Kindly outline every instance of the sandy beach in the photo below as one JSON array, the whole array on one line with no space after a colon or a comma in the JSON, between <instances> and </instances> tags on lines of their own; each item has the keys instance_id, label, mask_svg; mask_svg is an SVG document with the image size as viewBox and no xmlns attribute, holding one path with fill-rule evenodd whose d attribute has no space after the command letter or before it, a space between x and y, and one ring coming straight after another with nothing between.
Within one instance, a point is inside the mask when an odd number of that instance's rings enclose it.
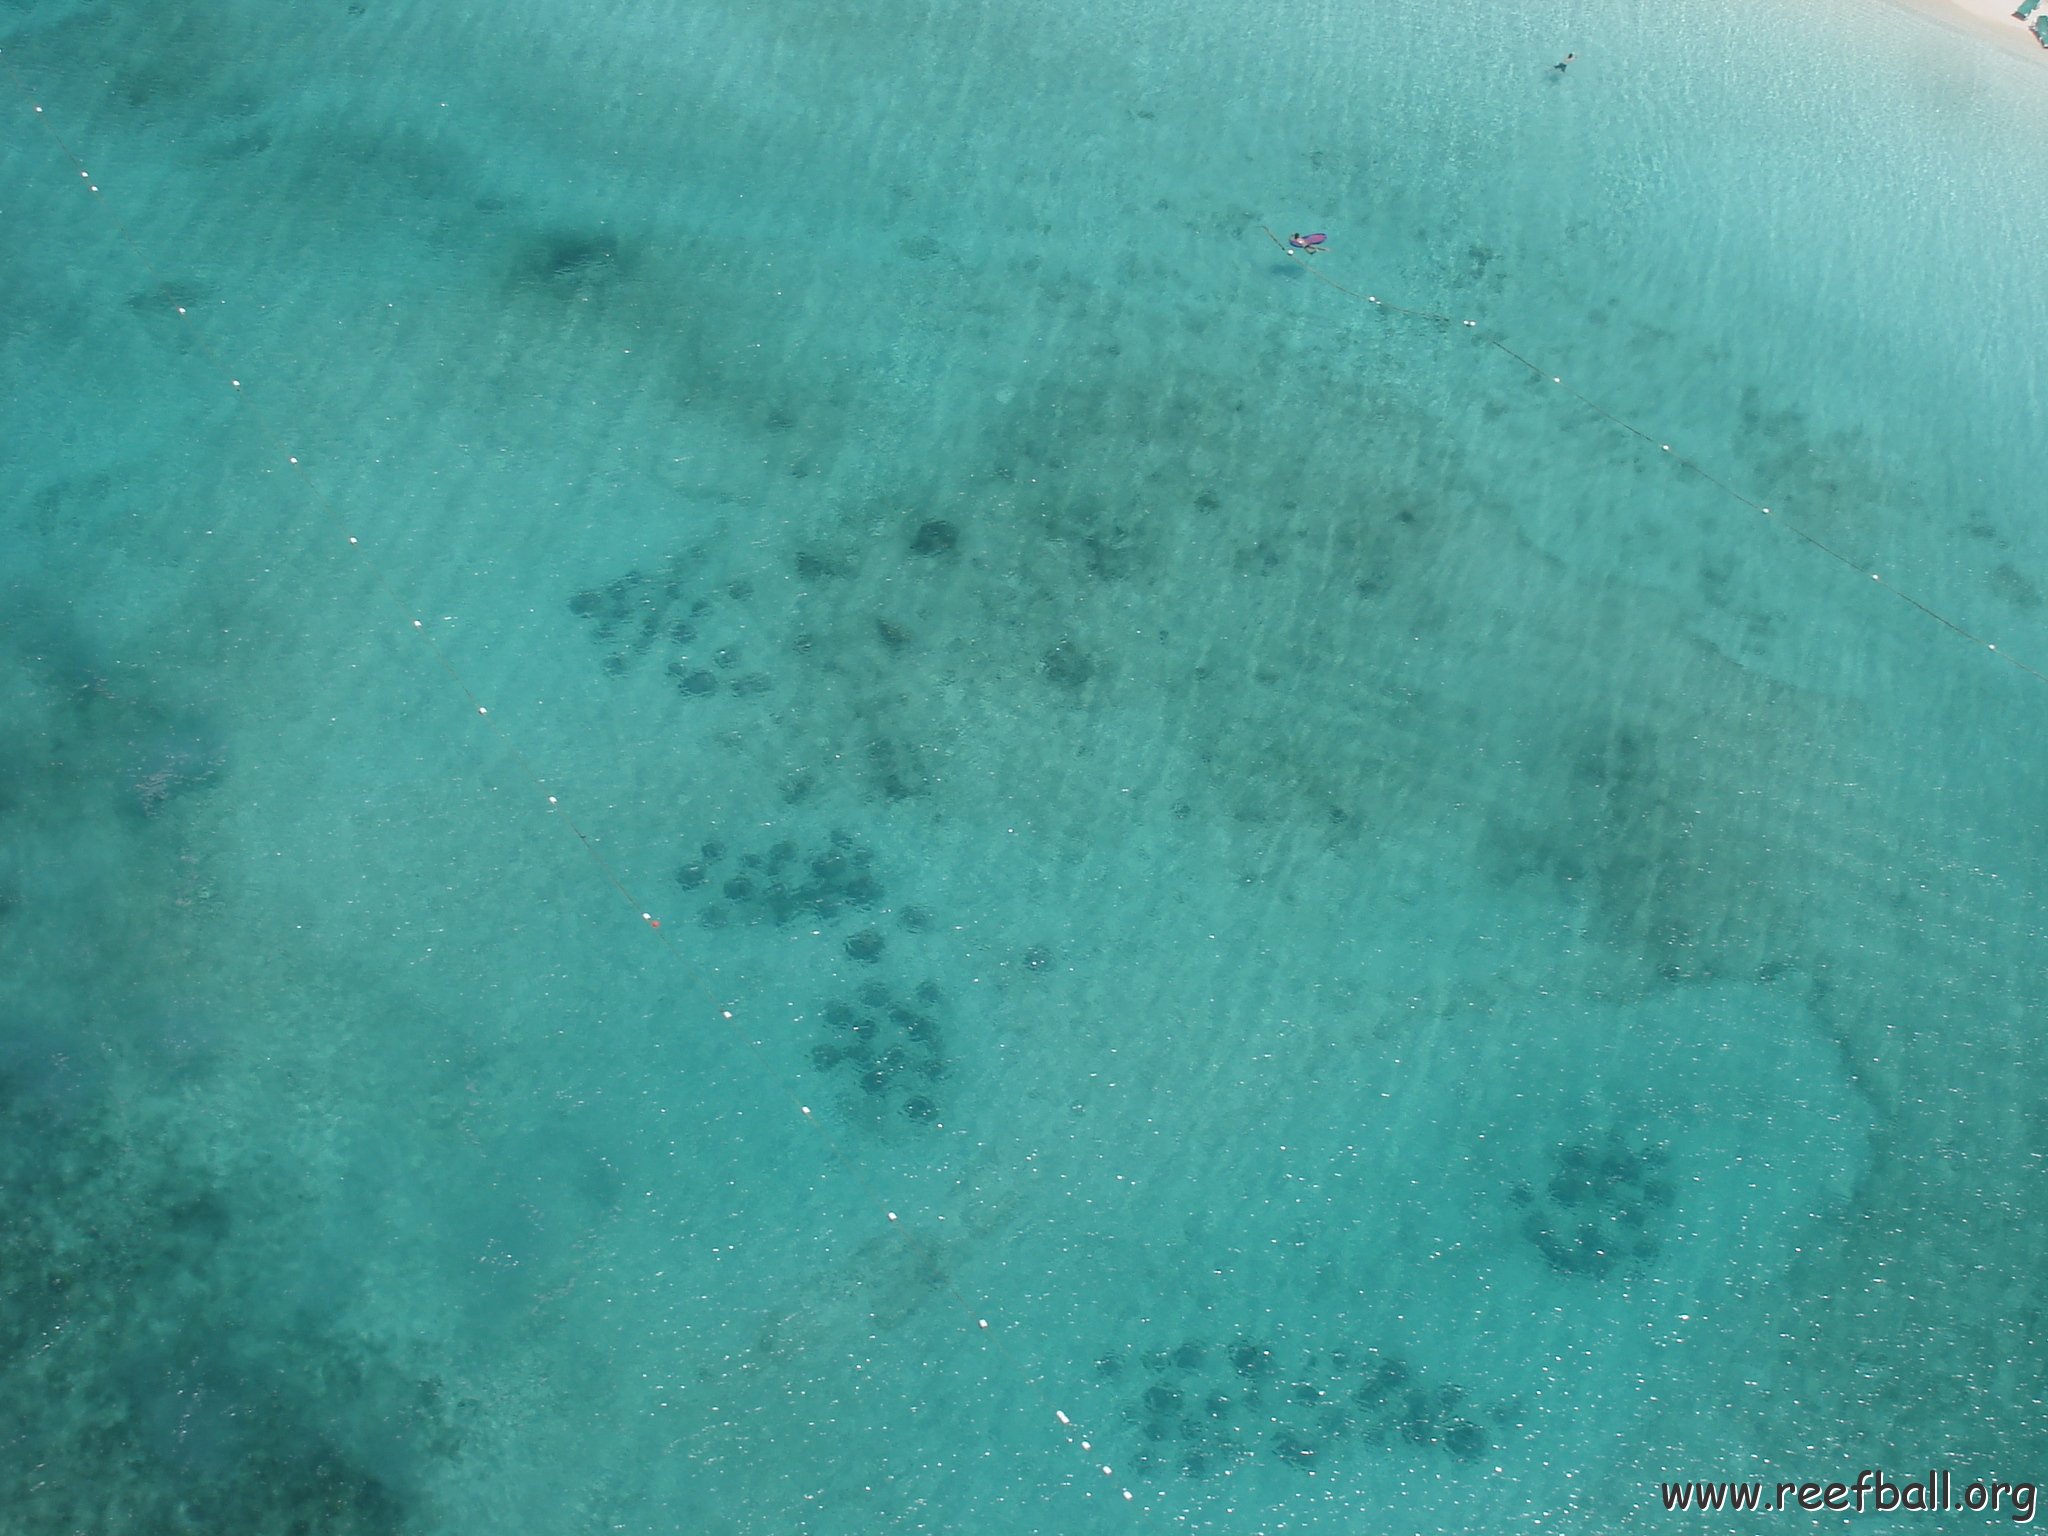
<instances>
[{"instance_id":1,"label":"sandy beach","mask_svg":"<svg viewBox=\"0 0 2048 1536\"><path fill-rule=\"evenodd\" d=\"M2044 64L2048 64L2048 48L2042 48L2028 24L2012 16L2019 0L1894 0L1898 4L1960 30L1988 37L2010 50Z\"/></svg>"}]
</instances>

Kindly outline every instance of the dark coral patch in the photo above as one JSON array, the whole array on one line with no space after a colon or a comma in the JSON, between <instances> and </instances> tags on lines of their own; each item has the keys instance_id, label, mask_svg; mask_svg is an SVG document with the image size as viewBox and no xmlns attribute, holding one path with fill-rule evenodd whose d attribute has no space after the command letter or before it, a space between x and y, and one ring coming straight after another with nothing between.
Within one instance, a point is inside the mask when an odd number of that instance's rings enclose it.
<instances>
[{"instance_id":1,"label":"dark coral patch","mask_svg":"<svg viewBox=\"0 0 2048 1536\"><path fill-rule=\"evenodd\" d=\"M951 554L957 549L960 538L958 527L943 519L930 519L919 526L910 543L911 554L927 558Z\"/></svg>"},{"instance_id":2,"label":"dark coral patch","mask_svg":"<svg viewBox=\"0 0 2048 1536\"><path fill-rule=\"evenodd\" d=\"M1554 1149L1550 1176L1540 1188L1521 1181L1511 1188L1509 1198L1522 1212L1522 1231L1550 1267L1558 1273L1596 1279L1646 1266L1658 1257L1662 1247L1655 1227L1672 1197L1672 1186L1664 1173L1669 1157L1663 1146L1633 1146L1616 1130L1599 1140L1565 1143Z\"/></svg>"},{"instance_id":3,"label":"dark coral patch","mask_svg":"<svg viewBox=\"0 0 2048 1536\"><path fill-rule=\"evenodd\" d=\"M1063 688L1077 690L1086 685L1095 673L1095 664L1087 655L1070 641L1063 639L1047 650L1041 660L1041 669L1048 680Z\"/></svg>"},{"instance_id":4,"label":"dark coral patch","mask_svg":"<svg viewBox=\"0 0 2048 1536\"><path fill-rule=\"evenodd\" d=\"M858 988L852 999L833 999L819 1010L824 1037L812 1047L811 1062L819 1071L840 1073L850 1078L865 1100L882 1107L893 1106L901 1118L920 1125L936 1125L941 1109L928 1085L944 1077L948 1070L938 1020L913 1008L884 982L870 981Z\"/></svg>"},{"instance_id":5,"label":"dark coral patch","mask_svg":"<svg viewBox=\"0 0 2048 1536\"><path fill-rule=\"evenodd\" d=\"M1487 1431L1457 1411L1467 1396L1460 1386L1413 1376L1405 1362L1395 1355L1344 1348L1291 1355L1287 1366L1267 1343L1241 1337L1221 1347L1196 1339L1135 1354L1147 1374L1128 1389L1123 1418L1143 1448L1178 1438L1187 1448L1180 1466L1183 1475L1202 1475L1260 1455L1305 1471L1341 1465L1341 1460L1376 1449L1379 1454L1439 1454L1462 1466L1478 1463L1491 1447ZM1132 1467L1147 1476L1172 1464L1148 1448L1131 1454ZM1128 1352L1098 1361L1098 1374L1114 1379L1123 1376ZM1202 1472L1189 1471L1187 1457L1200 1461ZM1261 1391L1264 1383L1285 1382L1277 1390Z\"/></svg>"}]
</instances>

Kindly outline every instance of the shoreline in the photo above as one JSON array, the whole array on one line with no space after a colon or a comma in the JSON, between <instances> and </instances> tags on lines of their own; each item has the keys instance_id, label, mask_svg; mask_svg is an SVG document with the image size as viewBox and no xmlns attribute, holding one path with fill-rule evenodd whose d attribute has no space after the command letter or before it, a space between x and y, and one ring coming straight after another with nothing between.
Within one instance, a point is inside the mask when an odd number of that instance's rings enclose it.
<instances>
[{"instance_id":1,"label":"shoreline","mask_svg":"<svg viewBox=\"0 0 2048 1536\"><path fill-rule=\"evenodd\" d=\"M2048 64L2048 49L2040 44L2028 23L2015 19L2012 14L2019 0L1894 0L1895 4L1959 31L1988 38L2007 49ZM2048 3L2044 3L2043 10L2048 12Z\"/></svg>"}]
</instances>

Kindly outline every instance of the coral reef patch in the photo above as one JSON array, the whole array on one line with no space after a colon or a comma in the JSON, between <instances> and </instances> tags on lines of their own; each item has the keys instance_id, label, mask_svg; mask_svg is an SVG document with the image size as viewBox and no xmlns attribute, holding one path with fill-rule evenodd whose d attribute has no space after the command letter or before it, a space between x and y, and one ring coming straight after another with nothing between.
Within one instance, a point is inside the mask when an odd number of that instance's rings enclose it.
<instances>
[{"instance_id":1,"label":"coral reef patch","mask_svg":"<svg viewBox=\"0 0 2048 1536\"><path fill-rule=\"evenodd\" d=\"M883 981L866 982L849 996L828 1001L819 1012L819 1038L810 1051L813 1067L855 1086L874 1109L919 1124L936 1124L940 1115L934 1088L948 1073L941 1018L945 997L935 982L923 981L909 996L900 996Z\"/></svg>"},{"instance_id":2,"label":"coral reef patch","mask_svg":"<svg viewBox=\"0 0 2048 1536\"><path fill-rule=\"evenodd\" d=\"M1526 1180L1515 1184L1510 1197L1523 1210L1522 1231L1555 1272L1595 1279L1642 1269L1655 1261L1661 1249L1660 1220L1672 1201L1673 1189L1667 1174L1670 1153L1664 1145L1633 1142L1611 1127L1602 1138L1561 1143L1552 1152L1550 1176L1539 1186Z\"/></svg>"},{"instance_id":3,"label":"coral reef patch","mask_svg":"<svg viewBox=\"0 0 2048 1536\"><path fill-rule=\"evenodd\" d=\"M1514 1404L1481 1406L1462 1386L1430 1377L1397 1353L1368 1347L1289 1351L1250 1335L1223 1341L1192 1338L1173 1344L1106 1355L1096 1362L1096 1376L1115 1386L1123 1400L1122 1418L1136 1438L1130 1461L1142 1475L1203 1478L1261 1458L1309 1473L1367 1453L1438 1459L1456 1468L1482 1461L1502 1428L1517 1421Z\"/></svg>"}]
</instances>

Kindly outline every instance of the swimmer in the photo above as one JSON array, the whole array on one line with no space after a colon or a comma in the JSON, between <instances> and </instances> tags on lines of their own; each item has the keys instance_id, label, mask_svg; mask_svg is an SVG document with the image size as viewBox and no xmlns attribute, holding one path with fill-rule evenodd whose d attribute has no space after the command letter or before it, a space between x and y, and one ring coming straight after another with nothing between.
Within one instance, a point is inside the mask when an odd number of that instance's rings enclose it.
<instances>
[{"instance_id":1,"label":"swimmer","mask_svg":"<svg viewBox=\"0 0 2048 1536\"><path fill-rule=\"evenodd\" d=\"M1297 232L1290 235L1289 244L1292 249L1313 254L1323 245L1327 237L1325 233L1315 233L1304 235Z\"/></svg>"},{"instance_id":2,"label":"swimmer","mask_svg":"<svg viewBox=\"0 0 2048 1536\"><path fill-rule=\"evenodd\" d=\"M1555 70L1561 73L1565 71L1570 63L1574 61L1576 57L1575 52L1568 52L1564 59L1553 66Z\"/></svg>"}]
</instances>

